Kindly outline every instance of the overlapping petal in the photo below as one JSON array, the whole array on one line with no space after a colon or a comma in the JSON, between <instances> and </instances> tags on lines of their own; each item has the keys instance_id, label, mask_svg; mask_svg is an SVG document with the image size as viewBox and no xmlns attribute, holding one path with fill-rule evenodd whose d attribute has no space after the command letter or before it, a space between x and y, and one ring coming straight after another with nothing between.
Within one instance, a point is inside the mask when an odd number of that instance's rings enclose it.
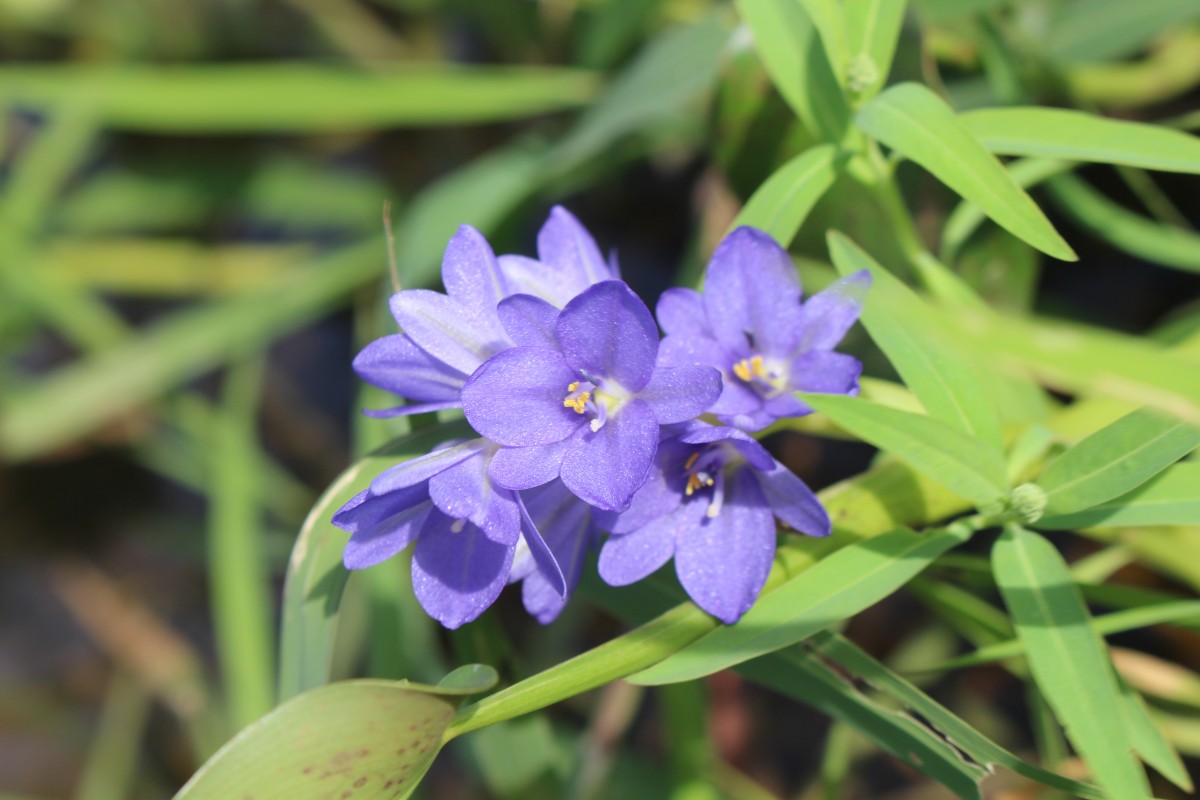
<instances>
[{"instance_id":1,"label":"overlapping petal","mask_svg":"<svg viewBox=\"0 0 1200 800\"><path fill-rule=\"evenodd\" d=\"M754 478L747 469L734 473L728 484L723 504L718 514L681 533L676 542L675 564L677 575L688 594L698 606L727 624L735 623L753 604L766 580L774 556L776 535L774 517Z\"/></svg>"},{"instance_id":2,"label":"overlapping petal","mask_svg":"<svg viewBox=\"0 0 1200 800\"><path fill-rule=\"evenodd\" d=\"M766 353L786 354L791 351L799 337L798 319L800 312L801 285L795 267L787 253L767 234L752 228L740 227L728 235L717 248L708 266L703 296L708 322L718 339L727 344L747 337L749 346Z\"/></svg>"},{"instance_id":3,"label":"overlapping petal","mask_svg":"<svg viewBox=\"0 0 1200 800\"><path fill-rule=\"evenodd\" d=\"M720 397L722 386L721 375L715 368L691 365L689 366L659 367L654 371L648 384L638 392L638 398L651 407L660 424L679 423L696 417L705 412Z\"/></svg>"},{"instance_id":4,"label":"overlapping petal","mask_svg":"<svg viewBox=\"0 0 1200 800\"><path fill-rule=\"evenodd\" d=\"M815 495L804 482L780 463L774 462L772 469L758 471L754 473L764 497L776 517L795 530L810 536L819 537L829 536L832 528L828 513Z\"/></svg>"},{"instance_id":5,"label":"overlapping petal","mask_svg":"<svg viewBox=\"0 0 1200 800\"><path fill-rule=\"evenodd\" d=\"M456 521L434 510L429 515L421 529L413 549L412 578L414 592L425 611L447 628L454 629L476 618L493 603L506 583L514 548L492 541L482 530L468 522L456 531Z\"/></svg>"},{"instance_id":6,"label":"overlapping petal","mask_svg":"<svg viewBox=\"0 0 1200 800\"><path fill-rule=\"evenodd\" d=\"M627 285L619 281L605 281L590 287L566 305L557 320L557 337L562 354L570 366L588 375L614 380L627 391L638 392L648 383L654 370L658 349L658 331L653 319L645 305Z\"/></svg>"},{"instance_id":7,"label":"overlapping petal","mask_svg":"<svg viewBox=\"0 0 1200 800\"><path fill-rule=\"evenodd\" d=\"M455 519L466 519L483 530L490 539L504 545L514 545L519 535L521 520L516 500L510 491L493 486L487 475L490 458L488 452L482 452L461 461L431 477L429 481L429 496L435 506L443 513Z\"/></svg>"},{"instance_id":8,"label":"overlapping petal","mask_svg":"<svg viewBox=\"0 0 1200 800\"><path fill-rule=\"evenodd\" d=\"M393 315L406 335L431 357L460 372L469 375L491 356L507 347L509 343L493 307L490 316L465 306L447 295L425 289L412 289L395 293L389 302Z\"/></svg>"},{"instance_id":9,"label":"overlapping petal","mask_svg":"<svg viewBox=\"0 0 1200 800\"><path fill-rule=\"evenodd\" d=\"M462 391L463 405L467 419L475 430L496 443L507 446L527 446L552 443L570 436L582 423L582 417L562 405L570 384L578 379L577 374L557 351L542 348L513 347L490 359L471 376Z\"/></svg>"},{"instance_id":10,"label":"overlapping petal","mask_svg":"<svg viewBox=\"0 0 1200 800\"><path fill-rule=\"evenodd\" d=\"M544 300L531 294L518 294L507 298L500 302L497 308L498 315L507 333L515 345L540 347L550 349L558 349L555 327L559 309Z\"/></svg>"},{"instance_id":11,"label":"overlapping petal","mask_svg":"<svg viewBox=\"0 0 1200 800\"><path fill-rule=\"evenodd\" d=\"M801 391L840 394L856 395L859 389L858 380L862 371L862 364L857 358L830 350L812 350L803 353L793 360L790 373L794 388Z\"/></svg>"},{"instance_id":12,"label":"overlapping petal","mask_svg":"<svg viewBox=\"0 0 1200 800\"><path fill-rule=\"evenodd\" d=\"M822 291L808 299L803 305L804 327L800 342L800 350L830 350L841 340L860 315L871 280L870 271L863 270L838 280Z\"/></svg>"},{"instance_id":13,"label":"overlapping petal","mask_svg":"<svg viewBox=\"0 0 1200 800\"><path fill-rule=\"evenodd\" d=\"M523 490L541 486L557 478L566 451L570 441L569 438L548 444L525 447L508 447L499 449L491 461L488 474L494 482L503 487L514 490Z\"/></svg>"},{"instance_id":14,"label":"overlapping petal","mask_svg":"<svg viewBox=\"0 0 1200 800\"><path fill-rule=\"evenodd\" d=\"M359 377L370 384L410 400L421 402L457 401L467 374L448 366L419 348L407 335L394 334L372 341L355 357L352 365Z\"/></svg>"},{"instance_id":15,"label":"overlapping petal","mask_svg":"<svg viewBox=\"0 0 1200 800\"><path fill-rule=\"evenodd\" d=\"M645 481L652 465L659 438L659 424L651 408L641 400L635 399L628 402L597 431L593 432L588 426L581 427L574 436L563 459L560 475L567 487L585 502L604 510L619 511L628 506L633 495Z\"/></svg>"}]
</instances>

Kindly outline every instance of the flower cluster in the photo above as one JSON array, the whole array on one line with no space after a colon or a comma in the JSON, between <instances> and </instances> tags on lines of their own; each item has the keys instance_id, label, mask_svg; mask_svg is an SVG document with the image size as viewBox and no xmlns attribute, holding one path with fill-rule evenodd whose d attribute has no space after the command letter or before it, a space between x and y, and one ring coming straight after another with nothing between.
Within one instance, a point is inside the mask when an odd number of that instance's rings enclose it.
<instances>
[{"instance_id":1,"label":"flower cluster","mask_svg":"<svg viewBox=\"0 0 1200 800\"><path fill-rule=\"evenodd\" d=\"M754 604L774 558L777 521L812 537L829 535L830 519L810 489L749 436L781 418L811 413L796 391L855 394L861 365L855 358L831 350L857 318L869 280L865 272L848 277L803 302L799 278L786 252L761 230L739 227L721 243L708 266L704 290L669 289L657 304L658 321L622 280L615 259L604 259L591 236L568 211L556 206L538 235L538 259L495 254L480 232L462 226L446 248L441 272L446 293L407 289L392 296L390 307L403 333L372 341L353 363L363 380L407 399L406 406L368 413L381 416L460 408L479 438L452 442L386 471L334 515L333 523L351 533L343 561L350 570L371 566L412 545L412 585L423 608L446 627L455 628L478 617L509 583L520 581L526 609L542 623L555 619L578 581L588 555L607 532L599 558L599 575L613 586L638 581L672 560L685 591L700 607L729 624Z\"/></svg>"}]
</instances>

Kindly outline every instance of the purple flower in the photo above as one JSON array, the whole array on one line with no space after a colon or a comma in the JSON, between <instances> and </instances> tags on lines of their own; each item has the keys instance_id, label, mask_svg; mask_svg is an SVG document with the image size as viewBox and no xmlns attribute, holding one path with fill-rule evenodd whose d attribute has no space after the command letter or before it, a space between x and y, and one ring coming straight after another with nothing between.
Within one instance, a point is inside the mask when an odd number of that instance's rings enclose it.
<instances>
[{"instance_id":1,"label":"purple flower","mask_svg":"<svg viewBox=\"0 0 1200 800\"><path fill-rule=\"evenodd\" d=\"M659 348L657 329L647 308L622 281L605 281L588 288L556 315L546 311L522 315L521 345L492 357L472 375L463 389L463 406L469 423L482 435L503 446L492 461L490 475L500 485L512 489L533 488L560 476L569 491L598 508L614 511L624 508L650 472L662 425L690 420L706 410L720 394L720 375L711 368L692 365L673 367L655 366Z\"/></svg>"},{"instance_id":2,"label":"purple flower","mask_svg":"<svg viewBox=\"0 0 1200 800\"><path fill-rule=\"evenodd\" d=\"M578 583L587 556L598 542L598 531L593 522L592 509L568 491L561 481L556 480L543 486L523 492L529 514L561 570L566 592L560 592L524 542L519 543L510 574L510 582L522 581L522 598L526 610L540 622L546 624L554 620L565 606Z\"/></svg>"},{"instance_id":3,"label":"purple flower","mask_svg":"<svg viewBox=\"0 0 1200 800\"><path fill-rule=\"evenodd\" d=\"M709 410L724 422L746 430L761 430L777 419L808 414L813 410L794 395L796 391L857 394L861 363L853 357L831 351L859 315L870 278L866 270L842 279L802 304L800 280L787 253L767 233L742 226L724 238L708 264L703 294L679 287L663 293L657 306L657 317L667 335L662 342L660 364L707 364L721 371L723 379L722 395Z\"/></svg>"},{"instance_id":4,"label":"purple flower","mask_svg":"<svg viewBox=\"0 0 1200 800\"><path fill-rule=\"evenodd\" d=\"M560 309L589 286L606 280L619 279L619 272L615 260L605 261L593 238L575 217L563 207L555 205L537 237L538 260L516 255L501 255L498 260L500 269L513 292L533 295Z\"/></svg>"},{"instance_id":5,"label":"purple flower","mask_svg":"<svg viewBox=\"0 0 1200 800\"><path fill-rule=\"evenodd\" d=\"M733 624L753 605L769 573L776 546L776 519L810 536L827 536L831 530L830 518L811 490L785 467L773 459L759 443L737 429L692 422L660 444L652 475L635 495L629 508L620 514L600 513L599 526L612 532L601 552L598 569L602 578L611 585L627 585L650 575L673 557L679 580L696 605L726 623Z\"/></svg>"},{"instance_id":6,"label":"purple flower","mask_svg":"<svg viewBox=\"0 0 1200 800\"><path fill-rule=\"evenodd\" d=\"M456 628L478 617L494 601L508 580L518 540L523 540L549 591L566 594L561 572L516 493L492 485L486 473L498 447L482 438L464 442L447 444L429 454L392 467L377 477L367 490L355 496L333 516L332 523L352 534L342 558L347 569L361 569L382 562L414 543L412 566L413 589L424 610L448 628Z\"/></svg>"},{"instance_id":7,"label":"purple flower","mask_svg":"<svg viewBox=\"0 0 1200 800\"><path fill-rule=\"evenodd\" d=\"M390 308L403 333L383 337L367 345L354 360L354 369L364 381L410 400L410 404L394 409L366 412L372 416L396 416L461 406L460 392L468 376L489 357L525 340L525 315L551 315L588 286L617 276L616 266L605 262L591 236L569 212L556 205L538 235L539 261L519 256L496 257L482 233L467 225L461 226L444 251L441 276L447 293L418 289L399 291L390 300Z\"/></svg>"}]
</instances>

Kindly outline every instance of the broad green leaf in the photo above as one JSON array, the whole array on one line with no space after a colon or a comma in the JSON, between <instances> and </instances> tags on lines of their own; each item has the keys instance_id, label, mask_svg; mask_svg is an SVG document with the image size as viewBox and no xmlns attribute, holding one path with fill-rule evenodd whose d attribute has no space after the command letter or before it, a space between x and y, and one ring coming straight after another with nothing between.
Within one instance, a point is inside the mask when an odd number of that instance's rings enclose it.
<instances>
[{"instance_id":1,"label":"broad green leaf","mask_svg":"<svg viewBox=\"0 0 1200 800\"><path fill-rule=\"evenodd\" d=\"M1176 750L1165 737L1152 717L1142 697L1118 674L1117 679L1122 698L1123 712L1130 739L1135 751L1144 761L1177 786L1189 792L1193 789L1192 781Z\"/></svg>"},{"instance_id":2,"label":"broad green leaf","mask_svg":"<svg viewBox=\"0 0 1200 800\"><path fill-rule=\"evenodd\" d=\"M1152 221L1110 200L1075 175L1059 175L1046 184L1049 196L1063 214L1089 232L1130 255L1169 267L1194 272L1200 272L1200 235L1190 231Z\"/></svg>"},{"instance_id":3,"label":"broad green leaf","mask_svg":"<svg viewBox=\"0 0 1200 800\"><path fill-rule=\"evenodd\" d=\"M1056 258L1072 261L1078 258L1026 193L1019 187L997 159L970 133L948 105L923 85L903 82L886 90L857 112L856 123L861 130L905 157L919 164L960 195L976 204L995 222L1037 249Z\"/></svg>"},{"instance_id":4,"label":"broad green leaf","mask_svg":"<svg viewBox=\"0 0 1200 800\"><path fill-rule=\"evenodd\" d=\"M1078 512L1058 515L1047 515L1037 521L1036 527L1050 529L1075 529L1094 526L1119 527L1155 525L1185 525L1200 526L1200 463L1186 462L1169 467L1160 474L1128 493Z\"/></svg>"},{"instance_id":5,"label":"broad green leaf","mask_svg":"<svg viewBox=\"0 0 1200 800\"><path fill-rule=\"evenodd\" d=\"M766 231L785 248L789 246L814 205L833 184L837 173L835 163L837 148L833 145L818 145L793 158L778 169L755 191L730 227L748 225Z\"/></svg>"},{"instance_id":6,"label":"broad green leaf","mask_svg":"<svg viewBox=\"0 0 1200 800\"><path fill-rule=\"evenodd\" d=\"M227 800L246 797L308 799L351 797L363 800L408 797L443 745L443 735L454 715L454 707L445 700L385 681L363 680L333 684L315 689L286 702L237 735L203 766L175 796L175 800Z\"/></svg>"},{"instance_id":7,"label":"broad green leaf","mask_svg":"<svg viewBox=\"0 0 1200 800\"><path fill-rule=\"evenodd\" d=\"M785 695L796 699L835 719L852 726L882 749L913 769L937 781L963 800L981 800L980 783L989 773L979 764L963 758L955 743L948 741L940 732L905 713L887 707L868 696L845 678L842 673L800 647L793 647L738 666L738 671L755 681Z\"/></svg>"},{"instance_id":8,"label":"broad green leaf","mask_svg":"<svg viewBox=\"0 0 1200 800\"><path fill-rule=\"evenodd\" d=\"M738 13L749 27L754 37L756 48L773 83L809 131L827 143L839 143L846 133L849 124L850 110L837 78L832 70L817 30L801 3L796 0L735 0Z\"/></svg>"},{"instance_id":9,"label":"broad green leaf","mask_svg":"<svg viewBox=\"0 0 1200 800\"><path fill-rule=\"evenodd\" d=\"M700 23L677 28L653 40L616 79L600 99L588 108L575 126L550 154L549 163L557 170L564 170L600 153L616 138L641 131L656 121L678 117L682 110L703 96L715 82L721 53L730 34L715 17Z\"/></svg>"},{"instance_id":10,"label":"broad green leaf","mask_svg":"<svg viewBox=\"0 0 1200 800\"><path fill-rule=\"evenodd\" d=\"M875 342L930 415L957 427L999 453L1002 446L998 417L989 392L981 391L983 380L975 366L939 330L931 326L927 304L846 237L835 231L828 233L827 240L834 265L843 277L865 269L870 271L873 281L860 319Z\"/></svg>"},{"instance_id":11,"label":"broad green leaf","mask_svg":"<svg viewBox=\"0 0 1200 800\"><path fill-rule=\"evenodd\" d=\"M1127 800L1150 800L1150 791L1146 775L1134 757L1125 725L1114 724L1113 713L1119 713L1122 701L1110 657L1102 639L1090 626L1090 617L1063 558L1049 541L1032 532L1010 524L993 549L993 566L997 583L1026 649L1026 656L1032 673L1045 698L1066 730L1067 736L1089 766L1097 781L1111 797Z\"/></svg>"},{"instance_id":12,"label":"broad green leaf","mask_svg":"<svg viewBox=\"0 0 1200 800\"><path fill-rule=\"evenodd\" d=\"M1062 62L1087 62L1117 59L1134 54L1159 34L1190 19L1200 18L1200 7L1192 0L1139 0L1135 3L1124 0L1079 0L1061 6L1061 11L1054 16L1046 33L1046 49L1050 59Z\"/></svg>"},{"instance_id":13,"label":"broad green leaf","mask_svg":"<svg viewBox=\"0 0 1200 800\"><path fill-rule=\"evenodd\" d=\"M763 594L736 625L719 627L664 661L631 677L632 682L651 685L696 679L796 643L829 626L855 615L895 591L947 550L963 542L970 534L954 529L920 536L902 528L891 532L843 547L796 577Z\"/></svg>"},{"instance_id":14,"label":"broad green leaf","mask_svg":"<svg viewBox=\"0 0 1200 800\"><path fill-rule=\"evenodd\" d=\"M840 635L828 631L814 636L813 643L819 655L833 661L855 678L899 701L906 708L915 712L935 730L980 764L996 764L1044 785L1096 800L1105 800L1105 795L1095 787L1048 771L1027 762L1000 746L898 674Z\"/></svg>"},{"instance_id":15,"label":"broad green leaf","mask_svg":"<svg viewBox=\"0 0 1200 800\"><path fill-rule=\"evenodd\" d=\"M464 422L431 426L404 438L347 468L320 497L303 523L288 563L282 599L279 665L279 697L283 700L328 683L341 597L349 572L342 566L342 553L350 535L330 523L333 513L357 493L365 489L378 474L397 463L425 453L441 442L470 434Z\"/></svg>"},{"instance_id":16,"label":"broad green leaf","mask_svg":"<svg viewBox=\"0 0 1200 800\"><path fill-rule=\"evenodd\" d=\"M966 128L991 152L1003 155L1041 157L1066 160L1125 165L1161 171L1200 174L1200 138L1162 126L1111 119L1074 110L1034 107L985 108L966 112L959 117Z\"/></svg>"},{"instance_id":17,"label":"broad green leaf","mask_svg":"<svg viewBox=\"0 0 1200 800\"><path fill-rule=\"evenodd\" d=\"M125 65L7 66L0 73L0 101L38 107L55 107L87 86L88 104L99 122L115 128L169 134L336 131L395 126L440 126L505 120L582 106L594 96L598 87L597 75L585 70L538 67L401 66L363 70L313 64L264 62L256 64L212 64L201 66Z\"/></svg>"},{"instance_id":18,"label":"broad green leaf","mask_svg":"<svg viewBox=\"0 0 1200 800\"><path fill-rule=\"evenodd\" d=\"M1157 412L1141 409L1130 413L1098 431L1068 450L1046 468L1036 482L1047 494L1046 514L1064 514L1082 511L1132 490L1181 458L1200 444L1200 431L1185 423Z\"/></svg>"},{"instance_id":19,"label":"broad green leaf","mask_svg":"<svg viewBox=\"0 0 1200 800\"><path fill-rule=\"evenodd\" d=\"M866 441L906 462L980 507L1001 498L1007 490L1006 467L999 452L948 423L923 415L906 412L846 396L805 394L803 399L820 412L827 414L840 426Z\"/></svg>"},{"instance_id":20,"label":"broad green leaf","mask_svg":"<svg viewBox=\"0 0 1200 800\"><path fill-rule=\"evenodd\" d=\"M967 200L963 200L948 217L942 231L941 258L948 264L953 263L969 238L987 217L979 207ZM1052 159L1034 159L1019 159L1005 166L1017 185L1025 189L1035 186L1052 177L1074 168L1074 163Z\"/></svg>"},{"instance_id":21,"label":"broad green leaf","mask_svg":"<svg viewBox=\"0 0 1200 800\"><path fill-rule=\"evenodd\" d=\"M850 60L848 81L851 89L856 91L859 98L868 99L876 94L886 83L904 19L905 0L844 0L844 13L848 56ZM865 80L873 74L873 79Z\"/></svg>"}]
</instances>

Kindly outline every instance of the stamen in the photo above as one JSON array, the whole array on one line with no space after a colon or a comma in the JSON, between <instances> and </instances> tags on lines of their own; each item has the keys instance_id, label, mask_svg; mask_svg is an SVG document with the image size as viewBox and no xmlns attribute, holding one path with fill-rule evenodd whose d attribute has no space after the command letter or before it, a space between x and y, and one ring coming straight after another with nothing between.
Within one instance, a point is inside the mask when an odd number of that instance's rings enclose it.
<instances>
[{"instance_id":1,"label":"stamen","mask_svg":"<svg viewBox=\"0 0 1200 800\"><path fill-rule=\"evenodd\" d=\"M718 471L713 492L712 499L706 511L707 518L716 518L719 514L723 505L724 485L724 473ZM710 478L710 486L713 483Z\"/></svg>"},{"instance_id":2,"label":"stamen","mask_svg":"<svg viewBox=\"0 0 1200 800\"><path fill-rule=\"evenodd\" d=\"M763 363L763 359L761 355L756 355L750 358L750 365L752 374L757 377L765 377L765 373Z\"/></svg>"},{"instance_id":3,"label":"stamen","mask_svg":"<svg viewBox=\"0 0 1200 800\"><path fill-rule=\"evenodd\" d=\"M579 380L574 382L570 383L567 388L568 392L573 392L577 390L580 384Z\"/></svg>"},{"instance_id":4,"label":"stamen","mask_svg":"<svg viewBox=\"0 0 1200 800\"><path fill-rule=\"evenodd\" d=\"M693 467L700 456L700 452L701 451L697 450L690 455L686 461L684 465L684 472L689 471Z\"/></svg>"},{"instance_id":5,"label":"stamen","mask_svg":"<svg viewBox=\"0 0 1200 800\"><path fill-rule=\"evenodd\" d=\"M467 519L456 519L452 524L450 528L452 533L460 533L464 529Z\"/></svg>"},{"instance_id":6,"label":"stamen","mask_svg":"<svg viewBox=\"0 0 1200 800\"><path fill-rule=\"evenodd\" d=\"M572 409L578 414L584 414L588 402L592 394L586 390L576 395L568 395L563 401L563 406ZM578 386L578 383L572 385Z\"/></svg>"},{"instance_id":7,"label":"stamen","mask_svg":"<svg viewBox=\"0 0 1200 800\"><path fill-rule=\"evenodd\" d=\"M750 382L752 378L749 366L746 359L740 361L735 363L732 368L736 376L737 377L744 382Z\"/></svg>"}]
</instances>

